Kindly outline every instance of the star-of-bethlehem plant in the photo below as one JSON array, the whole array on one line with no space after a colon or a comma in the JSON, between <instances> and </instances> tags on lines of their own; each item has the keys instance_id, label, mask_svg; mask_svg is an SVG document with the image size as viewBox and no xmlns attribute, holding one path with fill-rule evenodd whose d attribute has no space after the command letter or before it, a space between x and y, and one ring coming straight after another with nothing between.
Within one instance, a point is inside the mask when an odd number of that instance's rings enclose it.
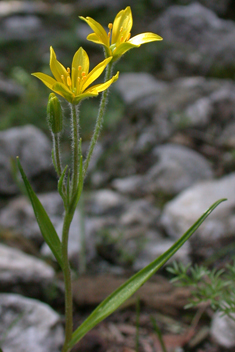
<instances>
[{"instance_id":1,"label":"star-of-bethlehem plant","mask_svg":"<svg viewBox=\"0 0 235 352\"><path fill-rule=\"evenodd\" d=\"M89 59L87 53L81 47L74 55L71 68L65 68L57 59L53 48L50 49L50 67L54 78L43 73L34 73L33 75L40 79L46 86L54 92L50 94L47 107L48 117L48 124L52 135L53 143L52 158L58 177L58 191L63 199L64 207L64 214L62 235L61 240L45 210L31 187L18 158L18 166L21 174L38 223L42 234L60 266L64 276L65 290L65 339L62 352L68 352L90 330L114 311L135 292L182 246L211 212L222 200L220 200L213 204L183 236L170 248L146 267L133 276L102 302L78 328L73 329L73 307L70 266L68 258L68 246L69 230L83 187L84 180L91 157L101 129L107 99L108 89L118 78L118 73L112 76L113 66L122 55L132 48L136 48L145 43L162 40L159 35L152 33L142 33L132 38L130 33L133 23L131 10L129 6L116 15L113 24L109 24L107 32L99 23L89 17L81 17L95 32L88 35L87 39L104 46L105 59L89 72ZM83 158L81 146L82 142L79 136L79 107L84 99L97 96L102 92L101 100L94 131L85 160ZM71 111L71 140L72 166L62 166L60 146L60 136L63 130L63 114L57 94L62 97L69 103ZM91 85L105 70L104 83Z\"/></svg>"}]
</instances>

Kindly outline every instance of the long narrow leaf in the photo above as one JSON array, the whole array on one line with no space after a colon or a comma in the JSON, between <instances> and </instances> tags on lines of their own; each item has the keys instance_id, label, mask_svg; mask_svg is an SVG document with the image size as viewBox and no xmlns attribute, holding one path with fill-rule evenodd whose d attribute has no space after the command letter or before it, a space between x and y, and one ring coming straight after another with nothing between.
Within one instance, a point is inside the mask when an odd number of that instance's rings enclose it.
<instances>
[{"instance_id":1,"label":"long narrow leaf","mask_svg":"<svg viewBox=\"0 0 235 352\"><path fill-rule=\"evenodd\" d=\"M42 234L46 243L47 243L58 262L62 269L63 267L62 257L61 250L61 244L60 240L52 223L43 206L37 197L30 184L26 176L20 163L19 158L17 158L18 167L25 185L29 198L33 207L34 213Z\"/></svg>"},{"instance_id":2,"label":"long narrow leaf","mask_svg":"<svg viewBox=\"0 0 235 352\"><path fill-rule=\"evenodd\" d=\"M164 253L151 263L143 269L138 272L122 285L102 302L91 314L74 332L71 340L69 346L71 348L89 331L100 322L112 313L144 284L151 276L167 262L190 237L198 228L202 223L215 208L222 202L227 199L220 199L211 206L194 224L179 240Z\"/></svg>"}]
</instances>

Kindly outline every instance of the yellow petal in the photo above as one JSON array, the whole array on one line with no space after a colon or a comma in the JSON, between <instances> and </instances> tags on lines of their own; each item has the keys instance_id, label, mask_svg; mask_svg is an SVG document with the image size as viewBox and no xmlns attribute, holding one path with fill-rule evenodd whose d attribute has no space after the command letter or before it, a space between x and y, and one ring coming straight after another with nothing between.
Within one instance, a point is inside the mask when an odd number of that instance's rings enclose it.
<instances>
[{"instance_id":1,"label":"yellow petal","mask_svg":"<svg viewBox=\"0 0 235 352\"><path fill-rule=\"evenodd\" d=\"M107 34L105 30L98 22L93 19L89 17L83 18L85 17L81 16L79 18L85 21L91 28L94 31L98 38L100 38L101 44L102 42L105 46L109 47L109 39Z\"/></svg>"},{"instance_id":2,"label":"yellow petal","mask_svg":"<svg viewBox=\"0 0 235 352\"><path fill-rule=\"evenodd\" d=\"M57 83L57 81L51 77L45 74L40 72L36 72L36 73L31 74L36 77L42 81L48 88L52 89L53 85Z\"/></svg>"},{"instance_id":3,"label":"yellow petal","mask_svg":"<svg viewBox=\"0 0 235 352\"><path fill-rule=\"evenodd\" d=\"M150 32L146 32L135 36L131 38L128 42L135 45L139 45L150 42L163 40L164 39L160 36L156 34Z\"/></svg>"},{"instance_id":4,"label":"yellow petal","mask_svg":"<svg viewBox=\"0 0 235 352\"><path fill-rule=\"evenodd\" d=\"M58 82L62 82L63 83L61 76L64 76L65 81L66 81L68 74L68 73L64 66L56 59L56 55L52 47L50 47L50 67L51 71L55 78Z\"/></svg>"},{"instance_id":5,"label":"yellow petal","mask_svg":"<svg viewBox=\"0 0 235 352\"><path fill-rule=\"evenodd\" d=\"M88 75L85 80L83 85L82 86L82 91L85 91L86 88L100 76L108 64L112 59L112 57L110 57L104 60L95 67Z\"/></svg>"},{"instance_id":6,"label":"yellow petal","mask_svg":"<svg viewBox=\"0 0 235 352\"><path fill-rule=\"evenodd\" d=\"M72 86L73 88L76 87L76 83L78 75L78 66L81 66L81 71L86 73L86 75L88 74L89 70L89 58L85 50L81 47L80 47L75 54L73 58L72 65Z\"/></svg>"},{"instance_id":7,"label":"yellow petal","mask_svg":"<svg viewBox=\"0 0 235 352\"><path fill-rule=\"evenodd\" d=\"M98 37L96 33L92 33L88 35L86 39L93 42L97 44L101 44L104 45L100 38L101 37Z\"/></svg>"},{"instance_id":8,"label":"yellow petal","mask_svg":"<svg viewBox=\"0 0 235 352\"><path fill-rule=\"evenodd\" d=\"M113 25L112 40L111 44L114 44L119 45L121 42L121 37L123 41L125 41L130 32L133 25L133 21L132 14L130 6L127 6L125 10L121 10L117 15L115 18Z\"/></svg>"},{"instance_id":9,"label":"yellow petal","mask_svg":"<svg viewBox=\"0 0 235 352\"><path fill-rule=\"evenodd\" d=\"M80 101L91 97L95 97L98 96L99 93L96 91L92 92L84 92L84 93L74 97L73 102L74 105L78 104Z\"/></svg>"},{"instance_id":10,"label":"yellow petal","mask_svg":"<svg viewBox=\"0 0 235 352\"><path fill-rule=\"evenodd\" d=\"M98 84L87 89L86 92L87 93L98 92L98 93L103 91L105 90L113 83L117 80L119 76L119 72L117 72L117 74L111 78L111 79L104 83Z\"/></svg>"},{"instance_id":11,"label":"yellow petal","mask_svg":"<svg viewBox=\"0 0 235 352\"><path fill-rule=\"evenodd\" d=\"M54 86L53 85L52 90L63 97L68 101L71 103L72 103L74 98L74 94L67 88L67 86L62 83L56 82Z\"/></svg>"}]
</instances>

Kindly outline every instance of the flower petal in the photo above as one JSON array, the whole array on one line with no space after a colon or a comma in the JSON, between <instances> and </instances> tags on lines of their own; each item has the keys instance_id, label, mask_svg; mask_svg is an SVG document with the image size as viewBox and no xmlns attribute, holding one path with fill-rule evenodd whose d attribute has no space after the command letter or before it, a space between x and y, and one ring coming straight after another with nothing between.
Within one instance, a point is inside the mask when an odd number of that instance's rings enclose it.
<instances>
[{"instance_id":1,"label":"flower petal","mask_svg":"<svg viewBox=\"0 0 235 352\"><path fill-rule=\"evenodd\" d=\"M62 83L56 82L54 86L53 85L52 90L63 97L68 101L71 103L73 103L74 95L67 87L67 86Z\"/></svg>"},{"instance_id":2,"label":"flower petal","mask_svg":"<svg viewBox=\"0 0 235 352\"><path fill-rule=\"evenodd\" d=\"M98 37L96 33L92 33L88 35L86 39L93 42L97 44L101 44L103 45L105 44L101 41L100 37Z\"/></svg>"},{"instance_id":3,"label":"flower petal","mask_svg":"<svg viewBox=\"0 0 235 352\"><path fill-rule=\"evenodd\" d=\"M80 47L75 54L73 58L72 65L72 86L73 88L76 87L76 83L78 75L78 67L81 66L81 72L85 72L86 74L87 75L89 71L89 58L85 50L81 47Z\"/></svg>"},{"instance_id":4,"label":"flower petal","mask_svg":"<svg viewBox=\"0 0 235 352\"><path fill-rule=\"evenodd\" d=\"M105 90L113 83L117 80L119 76L119 72L117 72L115 76L114 76L109 80L104 83L98 84L89 88L84 92L87 93L91 93L96 91L98 95L99 92L101 92Z\"/></svg>"},{"instance_id":5,"label":"flower petal","mask_svg":"<svg viewBox=\"0 0 235 352\"><path fill-rule=\"evenodd\" d=\"M36 77L42 81L48 88L52 89L53 85L57 83L57 81L53 78L45 74L40 72L36 72L36 73L31 74Z\"/></svg>"},{"instance_id":6,"label":"flower petal","mask_svg":"<svg viewBox=\"0 0 235 352\"><path fill-rule=\"evenodd\" d=\"M133 25L133 21L132 14L130 6L127 6L125 10L121 10L117 15L115 18L113 25L112 38L111 44L117 43L115 44L118 45L122 42L120 41L125 41L130 32Z\"/></svg>"},{"instance_id":7,"label":"flower petal","mask_svg":"<svg viewBox=\"0 0 235 352\"><path fill-rule=\"evenodd\" d=\"M73 102L74 105L77 105L80 101L91 97L95 97L98 96L99 93L95 90L94 92L84 92L84 93L74 97Z\"/></svg>"},{"instance_id":8,"label":"flower petal","mask_svg":"<svg viewBox=\"0 0 235 352\"><path fill-rule=\"evenodd\" d=\"M85 17L81 16L79 18L85 21L95 33L100 40L101 43L106 46L109 47L109 39L107 33L103 27L96 21L93 19L89 17L83 18Z\"/></svg>"},{"instance_id":9,"label":"flower petal","mask_svg":"<svg viewBox=\"0 0 235 352\"><path fill-rule=\"evenodd\" d=\"M139 45L150 42L163 40L164 39L160 36L156 34L150 32L146 32L135 36L131 38L131 39L127 42L135 45Z\"/></svg>"},{"instance_id":10,"label":"flower petal","mask_svg":"<svg viewBox=\"0 0 235 352\"><path fill-rule=\"evenodd\" d=\"M94 68L93 69L87 76L81 88L83 93L83 90L84 92L86 88L100 76L108 64L112 59L112 57L110 57L104 60L100 63Z\"/></svg>"},{"instance_id":11,"label":"flower petal","mask_svg":"<svg viewBox=\"0 0 235 352\"><path fill-rule=\"evenodd\" d=\"M113 54L113 61L115 61L121 56L129 50L136 47L136 48L140 46L140 43L139 45L133 44L129 42L128 42L121 44L114 50L112 56Z\"/></svg>"},{"instance_id":12,"label":"flower petal","mask_svg":"<svg viewBox=\"0 0 235 352\"><path fill-rule=\"evenodd\" d=\"M56 55L51 45L50 50L50 67L51 71L55 78L58 82L62 82L63 83L61 76L64 76L65 81L66 80L68 75L68 73L64 66L56 59Z\"/></svg>"}]
</instances>

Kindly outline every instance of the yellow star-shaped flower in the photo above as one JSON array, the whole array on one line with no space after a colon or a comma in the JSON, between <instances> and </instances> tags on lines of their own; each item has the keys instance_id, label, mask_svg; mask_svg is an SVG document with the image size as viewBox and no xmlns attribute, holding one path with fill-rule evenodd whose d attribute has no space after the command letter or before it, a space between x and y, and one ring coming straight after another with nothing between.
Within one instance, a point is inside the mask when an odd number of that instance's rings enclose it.
<instances>
[{"instance_id":1,"label":"yellow star-shaped flower","mask_svg":"<svg viewBox=\"0 0 235 352\"><path fill-rule=\"evenodd\" d=\"M138 47L142 44L150 42L162 40L163 38L156 34L149 32L143 33L135 36L131 38L131 34L130 32L133 24L132 13L129 5L125 10L121 10L116 16L114 22L108 25L109 30L108 34L106 31L100 24L93 19L89 17L83 18L85 17L80 16L80 19L84 20L91 28L95 32L88 35L87 39L91 41L104 46L106 53L107 57L113 56L113 61L115 61L125 53L132 48Z\"/></svg>"},{"instance_id":2,"label":"yellow star-shaped flower","mask_svg":"<svg viewBox=\"0 0 235 352\"><path fill-rule=\"evenodd\" d=\"M55 79L43 73L38 72L31 74L38 78L50 89L63 97L69 102L75 105L79 103L82 100L91 97L97 96L101 92L105 90L114 82L118 79L119 72L109 80L106 82L89 87L102 73L112 59L111 57L106 59L97 65L94 69L89 72L89 58L85 50L80 47L73 57L72 67L67 69L56 59L56 55L52 47L50 47L50 69L55 78Z\"/></svg>"}]
</instances>

